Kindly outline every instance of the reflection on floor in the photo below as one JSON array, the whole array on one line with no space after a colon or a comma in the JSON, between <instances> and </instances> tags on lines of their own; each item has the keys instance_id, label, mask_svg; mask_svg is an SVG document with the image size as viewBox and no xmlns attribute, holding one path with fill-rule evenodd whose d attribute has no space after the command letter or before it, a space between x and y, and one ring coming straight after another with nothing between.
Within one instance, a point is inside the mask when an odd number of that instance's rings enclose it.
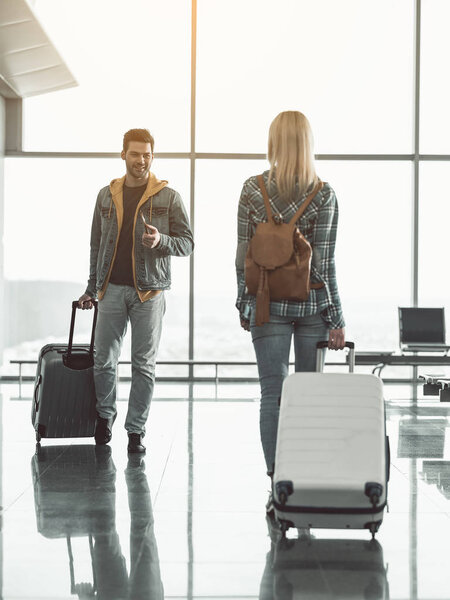
<instances>
[{"instance_id":1,"label":"reflection on floor","mask_svg":"<svg viewBox=\"0 0 450 600\"><path fill-rule=\"evenodd\" d=\"M111 446L96 448L91 439L45 440L37 449L30 421L31 386L22 386L21 397L15 384L1 386L1 480L2 530L0 536L0 597L6 600L90 598L116 599L205 598L318 599L450 599L450 571L448 561L450 542L450 439L448 434L450 406L409 387L385 386L392 463L388 512L374 542L368 531L312 530L313 537L296 537L291 531L285 540L264 513L268 484L259 443L257 386L225 386L216 390L203 386L158 386L150 417L145 458L127 456L124 422L126 402L120 402ZM127 389L122 385L120 397L126 398Z\"/></svg>"}]
</instances>

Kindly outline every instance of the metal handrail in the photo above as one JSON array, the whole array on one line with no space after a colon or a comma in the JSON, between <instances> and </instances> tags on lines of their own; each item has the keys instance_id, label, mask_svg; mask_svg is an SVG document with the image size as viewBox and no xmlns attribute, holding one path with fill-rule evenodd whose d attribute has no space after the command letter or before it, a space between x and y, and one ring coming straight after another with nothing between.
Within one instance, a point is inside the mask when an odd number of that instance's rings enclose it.
<instances>
[{"instance_id":1,"label":"metal handrail","mask_svg":"<svg viewBox=\"0 0 450 600\"><path fill-rule=\"evenodd\" d=\"M214 366L214 377L184 377L180 376L162 377L156 378L161 382L171 381L176 382L213 382L217 385L220 381L247 382L255 382L259 380L257 377L235 377L229 378L219 377L219 367L225 366L250 366L257 367L256 361L238 361L210 360L206 361L202 360L187 360L164 360L156 362L156 366ZM9 361L11 365L16 363L19 367L18 381L20 386L25 381L33 381L35 376L24 376L22 372L22 365L38 364L37 360L14 359ZM15 376L2 376L0 381L16 380ZM345 365L345 362L328 362L325 364L333 366ZM131 361L118 361L118 366L125 365L132 365ZM119 377L119 380L126 381L130 381L131 377ZM293 366L295 362L290 362L289 365Z\"/></svg>"},{"instance_id":2,"label":"metal handrail","mask_svg":"<svg viewBox=\"0 0 450 600\"><path fill-rule=\"evenodd\" d=\"M218 384L220 380L219 375L219 366L252 366L256 367L257 363L254 361L234 361L212 360L208 361L196 360L187 360L165 360L156 362L156 366L160 366L164 365L169 366L214 366L215 370L214 377L183 377L179 376L163 377L158 377L159 381L189 382L193 381L198 382L214 382ZM26 360L17 359L9 360L10 364L17 364L19 367L19 373L18 377L19 385L24 381L30 381L34 380L34 376L24 376L22 373L22 366L25 365L37 364L38 360ZM254 378L244 377L237 380L247 381L258 381L258 378ZM125 365L132 365L131 361L118 361L118 366ZM131 377L118 377L123 381L129 381ZM4 375L0 380L9 380ZM232 378L233 381L238 379Z\"/></svg>"},{"instance_id":3,"label":"metal handrail","mask_svg":"<svg viewBox=\"0 0 450 600\"><path fill-rule=\"evenodd\" d=\"M249 383L258 382L258 377L219 377L219 367L234 366L246 366L257 367L256 361L199 360L191 359L184 360L162 360L156 362L156 366L186 366L190 367L201 366L214 366L214 377L192 376L191 372L186 376L177 376L173 375L169 377L161 376L156 377L158 382L191 383L215 383L216 387L220 383ZM355 365L360 366L376 365L372 372L381 376L381 371L386 365L397 366L410 366L415 367L419 365L428 366L434 364L450 364L450 356L438 357L436 363L436 358L428 356L423 357L402 355L397 356L390 352L355 352ZM37 364L38 360L12 359L9 364L16 364L20 367L18 376L0 376L0 382L13 381L18 381L20 386L25 381L33 381L35 376L24 376L22 370L23 365ZM387 383L412 383L416 378L382 378ZM326 362L326 366L345 366L349 362ZM123 382L131 381L131 377L127 376L117 377ZM118 361L118 366L125 365L132 365L131 361ZM296 363L290 362L288 366L292 366Z\"/></svg>"}]
</instances>

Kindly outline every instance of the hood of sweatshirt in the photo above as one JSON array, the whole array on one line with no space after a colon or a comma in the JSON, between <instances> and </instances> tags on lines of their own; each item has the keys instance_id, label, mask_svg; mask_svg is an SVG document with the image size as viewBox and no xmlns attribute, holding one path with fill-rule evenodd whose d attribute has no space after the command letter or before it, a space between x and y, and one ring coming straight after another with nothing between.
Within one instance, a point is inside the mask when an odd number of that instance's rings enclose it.
<instances>
[{"instance_id":1,"label":"hood of sweatshirt","mask_svg":"<svg viewBox=\"0 0 450 600\"><path fill-rule=\"evenodd\" d=\"M165 180L159 180L154 173L150 172L148 180L146 189L144 194L147 199L148 197L156 194L164 188L169 182ZM110 190L113 197L121 193L122 193L126 177L126 175L122 177L117 179L113 179L110 184Z\"/></svg>"}]
</instances>

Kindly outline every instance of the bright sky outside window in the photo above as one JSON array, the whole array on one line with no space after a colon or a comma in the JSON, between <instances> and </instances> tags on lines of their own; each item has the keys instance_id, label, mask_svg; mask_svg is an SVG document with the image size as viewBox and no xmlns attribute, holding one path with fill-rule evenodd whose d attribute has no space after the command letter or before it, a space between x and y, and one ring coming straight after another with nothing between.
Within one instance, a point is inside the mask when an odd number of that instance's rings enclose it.
<instances>
[{"instance_id":1,"label":"bright sky outside window","mask_svg":"<svg viewBox=\"0 0 450 600\"><path fill-rule=\"evenodd\" d=\"M25 149L48 151L87 151L120 152L123 133L132 127L148 127L155 137L155 151L185 151L189 149L190 53L190 3L183 0L160 2L156 0L75 0L36 0L33 6L37 16L76 77L79 87L25 100Z\"/></svg>"},{"instance_id":2,"label":"bright sky outside window","mask_svg":"<svg viewBox=\"0 0 450 600\"><path fill-rule=\"evenodd\" d=\"M281 0L277 3L270 0L199 0L197 90L197 145L200 152L266 152L268 125L281 110L302 110L310 119L315 135L317 153L408 153L412 152L413 102L413 1L385 0L371 2L359 0Z\"/></svg>"},{"instance_id":3,"label":"bright sky outside window","mask_svg":"<svg viewBox=\"0 0 450 600\"><path fill-rule=\"evenodd\" d=\"M448 66L450 61L450 39L448 35L448 24L450 20L450 3L446 0L422 0L422 40L421 63L421 111L420 152L428 154L450 154L450 120L449 115L450 93L450 79Z\"/></svg>"}]
</instances>

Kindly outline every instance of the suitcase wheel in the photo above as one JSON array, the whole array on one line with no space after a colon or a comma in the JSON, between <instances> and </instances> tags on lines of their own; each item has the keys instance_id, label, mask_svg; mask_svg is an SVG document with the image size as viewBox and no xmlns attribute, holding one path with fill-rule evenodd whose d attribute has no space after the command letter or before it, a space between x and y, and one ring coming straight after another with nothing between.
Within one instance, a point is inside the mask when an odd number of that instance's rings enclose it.
<instances>
[{"instance_id":1,"label":"suitcase wheel","mask_svg":"<svg viewBox=\"0 0 450 600\"><path fill-rule=\"evenodd\" d=\"M376 482L367 482L365 485L365 494L370 500L374 508L379 504L381 497L383 493L383 486Z\"/></svg>"},{"instance_id":2,"label":"suitcase wheel","mask_svg":"<svg viewBox=\"0 0 450 600\"><path fill-rule=\"evenodd\" d=\"M286 533L290 527L294 527L294 522L281 519L279 521L282 538L285 538Z\"/></svg>"},{"instance_id":3,"label":"suitcase wheel","mask_svg":"<svg viewBox=\"0 0 450 600\"><path fill-rule=\"evenodd\" d=\"M376 532L379 530L381 523L381 521L376 521L378 522L371 522L365 525L365 527L369 529L371 533L372 537L372 541L373 539L374 541Z\"/></svg>"},{"instance_id":4,"label":"suitcase wheel","mask_svg":"<svg viewBox=\"0 0 450 600\"><path fill-rule=\"evenodd\" d=\"M36 433L36 441L39 443L41 440L41 436L39 432L37 430Z\"/></svg>"},{"instance_id":5,"label":"suitcase wheel","mask_svg":"<svg viewBox=\"0 0 450 600\"><path fill-rule=\"evenodd\" d=\"M289 495L293 494L294 489L292 481L280 481L275 484L276 491L280 504L284 506L286 503Z\"/></svg>"}]
</instances>

